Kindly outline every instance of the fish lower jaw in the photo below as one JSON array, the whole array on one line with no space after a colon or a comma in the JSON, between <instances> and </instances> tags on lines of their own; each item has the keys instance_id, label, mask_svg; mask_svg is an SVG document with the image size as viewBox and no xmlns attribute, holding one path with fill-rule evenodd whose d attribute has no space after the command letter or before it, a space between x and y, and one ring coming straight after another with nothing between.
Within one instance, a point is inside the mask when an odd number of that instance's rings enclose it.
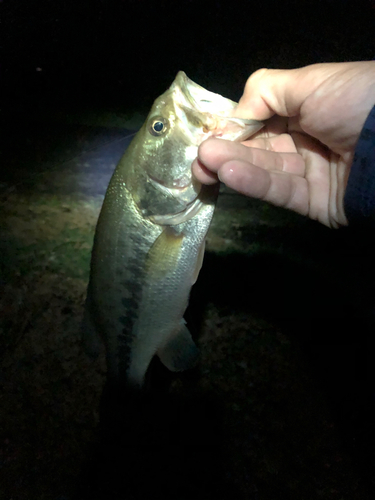
<instances>
[{"instance_id":1,"label":"fish lower jaw","mask_svg":"<svg viewBox=\"0 0 375 500\"><path fill-rule=\"evenodd\" d=\"M154 223L160 225L177 225L187 221L197 215L201 208L203 203L198 197L195 201L188 205L188 206L184 211L174 214L155 215L148 218Z\"/></svg>"},{"instance_id":2,"label":"fish lower jaw","mask_svg":"<svg viewBox=\"0 0 375 500\"><path fill-rule=\"evenodd\" d=\"M178 200L190 203L194 201L199 194L201 186L201 184L197 182L193 182L190 176L183 182L185 182L184 186L172 187L168 187L162 182L157 180L153 177L149 175L149 181L160 193L164 193L167 197L172 196Z\"/></svg>"},{"instance_id":3,"label":"fish lower jaw","mask_svg":"<svg viewBox=\"0 0 375 500\"><path fill-rule=\"evenodd\" d=\"M169 185L164 181L155 177L150 174L148 174L149 180L152 184L156 186L160 189L164 188L170 190L174 190L178 191L187 189L191 184L192 180L190 175L184 175L181 177L177 179L172 182L172 185Z\"/></svg>"}]
</instances>

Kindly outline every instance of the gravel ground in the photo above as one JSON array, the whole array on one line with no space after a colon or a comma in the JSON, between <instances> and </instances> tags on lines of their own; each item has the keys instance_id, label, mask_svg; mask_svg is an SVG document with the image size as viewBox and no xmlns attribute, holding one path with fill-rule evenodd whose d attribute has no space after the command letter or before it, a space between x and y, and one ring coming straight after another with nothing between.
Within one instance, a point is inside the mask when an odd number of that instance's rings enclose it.
<instances>
[{"instance_id":1,"label":"gravel ground","mask_svg":"<svg viewBox=\"0 0 375 500\"><path fill-rule=\"evenodd\" d=\"M0 498L9 500L146 499L157 496L174 499L298 499L367 500L374 495L373 415L374 411L373 390L368 388L367 335L370 330L373 272L367 234L346 230L332 231L299 217L223 189L207 240L207 251L201 275L192 292L186 320L202 352L199 366L191 372L171 374L155 360L149 372L149 392L141 398L105 388L105 366L103 354L93 361L81 349L80 328L95 223L108 179L132 132L73 125L62 129L50 130L49 141L37 139L46 132L30 129L28 149L6 158L10 169L2 171L0 301L1 320L0 433ZM342 336L349 327L352 336Z\"/></svg>"}]
</instances>

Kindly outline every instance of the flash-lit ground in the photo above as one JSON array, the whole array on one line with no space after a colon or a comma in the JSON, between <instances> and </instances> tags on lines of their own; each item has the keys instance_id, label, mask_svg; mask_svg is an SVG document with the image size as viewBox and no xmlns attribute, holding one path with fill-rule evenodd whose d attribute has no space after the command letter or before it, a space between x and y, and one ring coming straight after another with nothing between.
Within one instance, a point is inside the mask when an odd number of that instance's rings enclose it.
<instances>
[{"instance_id":1,"label":"flash-lit ground","mask_svg":"<svg viewBox=\"0 0 375 500\"><path fill-rule=\"evenodd\" d=\"M121 128L108 127L109 123L81 123L33 124L21 146L8 130L7 169L1 170L1 278L0 479L0 498L18 500L125 499L249 499L253 500L296 499L368 500L374 495L373 413L374 405L366 348L372 317L364 318L371 309L373 273L369 243L361 232L333 231L298 216L242 197L223 188L207 242L207 252L200 277L193 290L186 320L202 352L199 366L190 373L170 374L155 361L150 374L151 394L142 400L114 399L110 393L99 408L105 380L104 356L92 361L81 350L80 329L95 224L109 178L137 125L126 121Z\"/></svg>"}]
</instances>

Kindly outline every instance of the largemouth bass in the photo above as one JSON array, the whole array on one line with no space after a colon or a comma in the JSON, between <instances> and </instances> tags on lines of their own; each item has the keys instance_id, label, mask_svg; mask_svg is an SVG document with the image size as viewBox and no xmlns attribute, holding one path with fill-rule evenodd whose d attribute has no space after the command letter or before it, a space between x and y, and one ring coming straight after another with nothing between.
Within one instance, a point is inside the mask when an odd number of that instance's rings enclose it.
<instances>
[{"instance_id":1,"label":"largemouth bass","mask_svg":"<svg viewBox=\"0 0 375 500\"><path fill-rule=\"evenodd\" d=\"M218 186L202 186L192 178L191 166L201 142L211 136L240 141L250 136L263 126L259 121L231 118L236 103L204 89L187 78L181 70L170 88L155 101L145 123L136 135L115 170L106 194L97 225L92 254L90 278L86 303L85 326L85 344L91 352L96 352L100 336L105 342L108 376L112 380L141 388L151 359L156 354L165 366L174 372L193 367L197 360L198 351L185 324L183 316L188 304L190 289L196 280L202 264L206 236L213 214L218 191Z\"/></svg>"}]
</instances>

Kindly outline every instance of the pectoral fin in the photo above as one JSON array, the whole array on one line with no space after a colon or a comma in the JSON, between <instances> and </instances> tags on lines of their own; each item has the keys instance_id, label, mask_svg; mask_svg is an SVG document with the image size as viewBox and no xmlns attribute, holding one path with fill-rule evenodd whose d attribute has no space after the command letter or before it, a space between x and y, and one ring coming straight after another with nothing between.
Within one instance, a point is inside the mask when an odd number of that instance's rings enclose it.
<instances>
[{"instance_id":1,"label":"pectoral fin","mask_svg":"<svg viewBox=\"0 0 375 500\"><path fill-rule=\"evenodd\" d=\"M193 368L197 363L199 356L199 350L193 341L190 333L185 324L183 319L178 333L169 338L165 345L158 350L157 354L161 361L169 370L177 372L178 371L182 371Z\"/></svg>"},{"instance_id":2,"label":"pectoral fin","mask_svg":"<svg viewBox=\"0 0 375 500\"><path fill-rule=\"evenodd\" d=\"M172 228L166 227L153 244L148 253L146 263L146 273L149 278L163 278L168 273L172 272L176 269L181 253L181 249L184 237L183 233L176 233Z\"/></svg>"}]
</instances>

